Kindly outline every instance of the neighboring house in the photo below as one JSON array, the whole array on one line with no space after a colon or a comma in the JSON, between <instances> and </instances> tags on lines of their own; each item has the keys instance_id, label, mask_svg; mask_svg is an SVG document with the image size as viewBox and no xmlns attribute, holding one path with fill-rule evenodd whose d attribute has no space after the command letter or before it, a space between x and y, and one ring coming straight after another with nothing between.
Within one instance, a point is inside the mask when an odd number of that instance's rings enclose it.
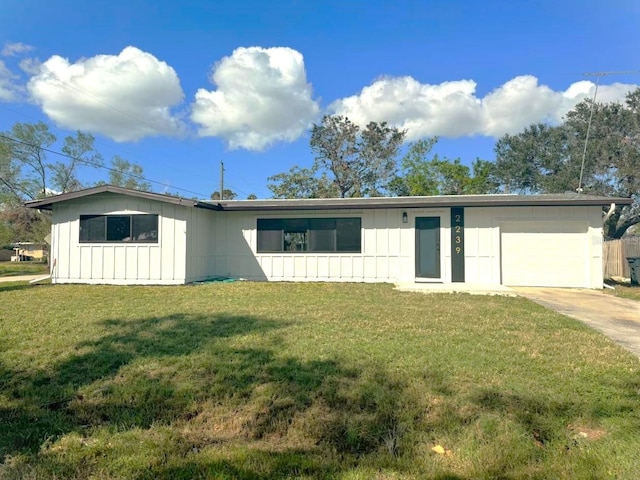
<instances>
[{"instance_id":1,"label":"neighboring house","mask_svg":"<svg viewBox=\"0 0 640 480\"><path fill-rule=\"evenodd\" d=\"M30 242L18 242L11 245L15 248L13 249L18 249L20 257L24 257L33 260L41 260L45 257L47 253L46 244L42 243Z\"/></svg>"},{"instance_id":2,"label":"neighboring house","mask_svg":"<svg viewBox=\"0 0 640 480\"><path fill-rule=\"evenodd\" d=\"M582 195L492 195L284 200L198 201L106 185L26 203L28 207L52 210L51 261L52 283L138 284L183 284L220 276L258 280L287 281L386 282L463 282L492 285L602 288L602 207L612 204L627 205L632 200Z\"/></svg>"}]
</instances>

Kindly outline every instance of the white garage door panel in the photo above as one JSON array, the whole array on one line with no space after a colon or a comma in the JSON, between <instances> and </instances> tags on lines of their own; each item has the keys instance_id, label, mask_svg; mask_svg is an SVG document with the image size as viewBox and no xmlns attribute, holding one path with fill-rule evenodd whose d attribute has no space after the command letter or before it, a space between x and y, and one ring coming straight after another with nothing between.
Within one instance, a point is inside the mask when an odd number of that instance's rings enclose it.
<instances>
[{"instance_id":1,"label":"white garage door panel","mask_svg":"<svg viewBox=\"0 0 640 480\"><path fill-rule=\"evenodd\" d=\"M588 226L586 222L579 221L553 222L510 222L501 224L502 284L513 286L588 287L588 241Z\"/></svg>"}]
</instances>

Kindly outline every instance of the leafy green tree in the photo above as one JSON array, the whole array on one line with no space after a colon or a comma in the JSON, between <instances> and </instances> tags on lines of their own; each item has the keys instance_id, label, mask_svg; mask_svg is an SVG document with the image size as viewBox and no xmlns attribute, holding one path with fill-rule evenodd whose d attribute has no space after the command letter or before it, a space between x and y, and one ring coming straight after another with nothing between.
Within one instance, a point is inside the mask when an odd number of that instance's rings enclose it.
<instances>
[{"instance_id":1,"label":"leafy green tree","mask_svg":"<svg viewBox=\"0 0 640 480\"><path fill-rule=\"evenodd\" d=\"M497 185L493 177L493 162L477 159L473 163L471 168L462 164L460 159L442 159L435 155L429 158L431 152L438 139L434 137L420 140L411 144L401 162L400 173L389 183L388 190L397 196L419 196L475 194L494 193L497 189Z\"/></svg>"},{"instance_id":2,"label":"leafy green tree","mask_svg":"<svg viewBox=\"0 0 640 480\"><path fill-rule=\"evenodd\" d=\"M329 179L328 175L325 172L318 176L316 167L309 169L295 166L285 173L281 173L268 177L268 182L267 186L273 194L273 198L330 198L339 197L340 193L335 182Z\"/></svg>"},{"instance_id":3,"label":"leafy green tree","mask_svg":"<svg viewBox=\"0 0 640 480\"><path fill-rule=\"evenodd\" d=\"M4 132L0 138L0 194L5 202L11 200L20 203L26 201L45 197L53 193L62 193L79 189L82 185L78 178L78 170L85 166L95 167L102 165L101 157L94 148L94 138L90 135L77 132L76 137L70 136L66 137L62 148L63 160L52 162L49 157L49 151L56 141L56 137L42 121L36 124L16 123L9 132Z\"/></svg>"},{"instance_id":4,"label":"leafy green tree","mask_svg":"<svg viewBox=\"0 0 640 480\"><path fill-rule=\"evenodd\" d=\"M41 241L50 229L50 217L47 213L30 210L22 206L25 201L42 198L57 193L62 193L76 190L82 187L78 174L80 169L86 166L94 167L102 165L101 157L94 147L93 136L79 132L74 136L65 137L62 149L63 155L52 162L50 152L57 141L56 137L44 122L34 124L24 123L15 123L11 130L0 135L0 219L4 238L10 237L14 241Z\"/></svg>"},{"instance_id":5,"label":"leafy green tree","mask_svg":"<svg viewBox=\"0 0 640 480\"><path fill-rule=\"evenodd\" d=\"M144 191L151 191L151 185L144 177L143 167L135 163L129 162L129 161L118 156L114 156L111 162L111 168L109 172L109 183L112 185L135 190Z\"/></svg>"},{"instance_id":6,"label":"leafy green tree","mask_svg":"<svg viewBox=\"0 0 640 480\"><path fill-rule=\"evenodd\" d=\"M237 198L237 194L231 190L229 189L224 189L224 193L223 198L225 200L233 200L233 199ZM215 200L220 200L221 198L220 191L214 191L211 195L210 199Z\"/></svg>"},{"instance_id":7,"label":"leafy green tree","mask_svg":"<svg viewBox=\"0 0 640 480\"><path fill-rule=\"evenodd\" d=\"M247 200L255 200L257 199L257 195L253 193L251 193L247 196Z\"/></svg>"},{"instance_id":8,"label":"leafy green tree","mask_svg":"<svg viewBox=\"0 0 640 480\"><path fill-rule=\"evenodd\" d=\"M379 196L383 193L396 168L396 157L407 133L384 123L370 122L364 129L350 121L347 117L326 115L319 124L314 124L311 133L310 146L315 156L312 168L293 167L290 171L269 177L268 187L276 198L313 198Z\"/></svg>"},{"instance_id":9,"label":"leafy green tree","mask_svg":"<svg viewBox=\"0 0 640 480\"><path fill-rule=\"evenodd\" d=\"M549 193L576 192L579 188L581 193L635 198L634 204L623 208L618 207L605 225L605 237L620 238L631 226L640 222L640 89L627 94L626 103L592 103L591 99L583 101L567 114L564 122L559 126L532 125L519 134L503 136L496 144L496 163L495 176L503 191L522 193ZM591 114L592 118L586 150L585 145ZM584 169L582 162L584 153Z\"/></svg>"}]
</instances>

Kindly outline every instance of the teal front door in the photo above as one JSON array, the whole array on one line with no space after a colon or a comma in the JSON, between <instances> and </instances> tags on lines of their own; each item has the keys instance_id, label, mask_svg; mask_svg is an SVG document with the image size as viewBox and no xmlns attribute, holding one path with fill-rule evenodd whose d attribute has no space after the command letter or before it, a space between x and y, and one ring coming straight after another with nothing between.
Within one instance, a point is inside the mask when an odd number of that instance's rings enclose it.
<instances>
[{"instance_id":1,"label":"teal front door","mask_svg":"<svg viewBox=\"0 0 640 480\"><path fill-rule=\"evenodd\" d=\"M441 277L440 260L440 217L416 217L416 277L438 279Z\"/></svg>"}]
</instances>

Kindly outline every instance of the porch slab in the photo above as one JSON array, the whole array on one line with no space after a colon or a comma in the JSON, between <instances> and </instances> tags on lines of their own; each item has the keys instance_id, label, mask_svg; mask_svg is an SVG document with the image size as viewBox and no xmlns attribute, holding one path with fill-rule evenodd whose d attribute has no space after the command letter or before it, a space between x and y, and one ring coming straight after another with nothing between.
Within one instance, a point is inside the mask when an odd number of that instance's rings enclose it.
<instances>
[{"instance_id":1,"label":"porch slab","mask_svg":"<svg viewBox=\"0 0 640 480\"><path fill-rule=\"evenodd\" d=\"M518 296L514 290L504 285L492 285L472 283L439 283L417 282L397 283L395 289L401 291L423 293L465 293L477 295L491 295L514 296Z\"/></svg>"}]
</instances>

